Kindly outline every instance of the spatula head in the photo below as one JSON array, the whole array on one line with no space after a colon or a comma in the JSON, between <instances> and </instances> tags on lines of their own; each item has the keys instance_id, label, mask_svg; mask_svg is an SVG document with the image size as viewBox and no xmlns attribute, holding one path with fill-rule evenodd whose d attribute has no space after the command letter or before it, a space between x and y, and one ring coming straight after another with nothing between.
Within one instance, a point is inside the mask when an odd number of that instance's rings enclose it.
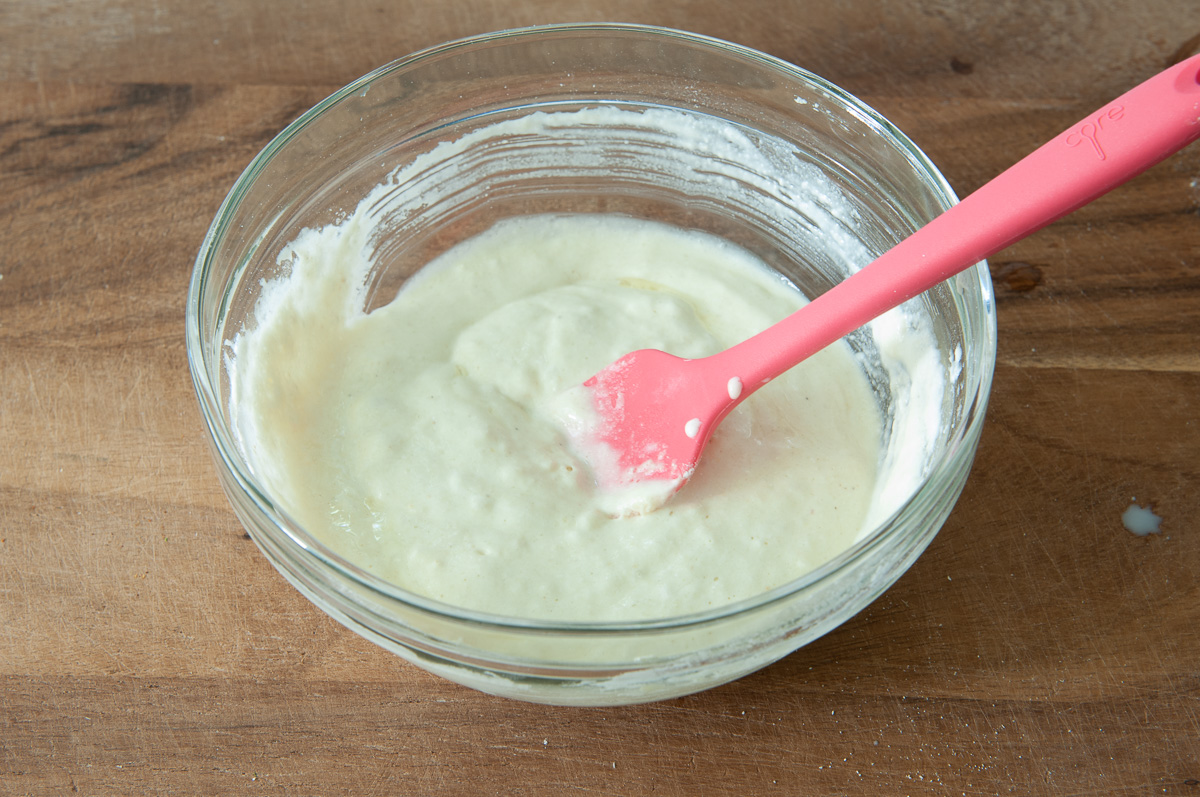
<instances>
[{"instance_id":1,"label":"spatula head","mask_svg":"<svg viewBox=\"0 0 1200 797\"><path fill-rule=\"evenodd\" d=\"M731 401L727 394L713 399L714 390L706 384L704 360L687 360L655 350L638 350L622 357L564 396L557 410L567 429L572 448L590 467L602 496L606 511L616 515L645 514L663 505L693 474L705 445Z\"/></svg>"}]
</instances>

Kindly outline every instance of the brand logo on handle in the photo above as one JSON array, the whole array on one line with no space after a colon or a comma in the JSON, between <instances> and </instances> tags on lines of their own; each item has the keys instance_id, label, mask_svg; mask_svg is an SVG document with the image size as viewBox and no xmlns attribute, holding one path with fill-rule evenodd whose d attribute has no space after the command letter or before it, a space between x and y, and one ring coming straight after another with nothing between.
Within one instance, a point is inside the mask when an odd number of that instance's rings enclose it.
<instances>
[{"instance_id":1,"label":"brand logo on handle","mask_svg":"<svg viewBox=\"0 0 1200 797\"><path fill-rule=\"evenodd\" d=\"M1064 140L1068 147L1076 147L1090 144L1099 160L1106 160L1106 154L1101 141L1103 131L1107 128L1111 128L1112 124L1123 118L1125 110L1122 105L1115 105L1103 110L1092 119L1080 123L1076 128L1066 135Z\"/></svg>"}]
</instances>

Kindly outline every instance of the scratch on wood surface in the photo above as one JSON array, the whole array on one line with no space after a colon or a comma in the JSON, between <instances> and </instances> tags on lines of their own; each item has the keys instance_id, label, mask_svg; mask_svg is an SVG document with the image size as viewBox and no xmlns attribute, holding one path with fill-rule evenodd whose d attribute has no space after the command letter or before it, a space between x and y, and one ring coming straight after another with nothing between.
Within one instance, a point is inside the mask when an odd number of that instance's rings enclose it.
<instances>
[{"instance_id":1,"label":"scratch on wood surface","mask_svg":"<svg viewBox=\"0 0 1200 797\"><path fill-rule=\"evenodd\" d=\"M47 414L39 393L37 384L37 380L34 375L31 363L31 357L27 355L23 359L23 363L28 379L28 395L32 398L35 410L40 416L46 416Z\"/></svg>"}]
</instances>

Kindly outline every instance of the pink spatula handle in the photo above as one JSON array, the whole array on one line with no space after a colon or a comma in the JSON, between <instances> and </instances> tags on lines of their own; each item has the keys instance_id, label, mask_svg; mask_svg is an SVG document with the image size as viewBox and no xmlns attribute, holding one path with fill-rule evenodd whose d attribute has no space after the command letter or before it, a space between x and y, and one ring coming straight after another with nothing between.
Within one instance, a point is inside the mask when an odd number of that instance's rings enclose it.
<instances>
[{"instance_id":1,"label":"pink spatula handle","mask_svg":"<svg viewBox=\"0 0 1200 797\"><path fill-rule=\"evenodd\" d=\"M1060 134L849 278L776 325L711 359L736 365L749 394L760 385L872 319L1111 190L1200 137L1200 56L1194 56L1151 78Z\"/></svg>"}]
</instances>

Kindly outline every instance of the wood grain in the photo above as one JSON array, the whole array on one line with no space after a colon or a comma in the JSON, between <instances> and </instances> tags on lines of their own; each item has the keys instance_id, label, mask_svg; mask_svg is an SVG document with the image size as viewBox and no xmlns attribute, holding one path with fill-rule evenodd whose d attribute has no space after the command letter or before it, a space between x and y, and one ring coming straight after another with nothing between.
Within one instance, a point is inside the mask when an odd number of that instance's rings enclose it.
<instances>
[{"instance_id":1,"label":"wood grain","mask_svg":"<svg viewBox=\"0 0 1200 797\"><path fill-rule=\"evenodd\" d=\"M407 51L484 30L538 22L613 19L673 26L721 36L793 60L841 83L897 121L965 194L1078 117L1163 66L1200 48L1200 16L1191 0L1031 3L935 0L914 3L634 2L254 3L113 0L0 5L0 794L393 794L1200 795L1200 147L1184 151L1112 195L992 259L1001 332L996 380L977 464L958 507L929 550L889 592L841 628L759 674L697 696L629 709L566 709L527 705L481 695L425 674L340 628L287 586L245 536L218 487L187 374L183 338L184 298L193 258L215 209L243 166L279 129L338 86ZM1123 530L1120 513L1135 500L1164 516L1162 534L1139 538Z\"/></svg>"}]
</instances>

